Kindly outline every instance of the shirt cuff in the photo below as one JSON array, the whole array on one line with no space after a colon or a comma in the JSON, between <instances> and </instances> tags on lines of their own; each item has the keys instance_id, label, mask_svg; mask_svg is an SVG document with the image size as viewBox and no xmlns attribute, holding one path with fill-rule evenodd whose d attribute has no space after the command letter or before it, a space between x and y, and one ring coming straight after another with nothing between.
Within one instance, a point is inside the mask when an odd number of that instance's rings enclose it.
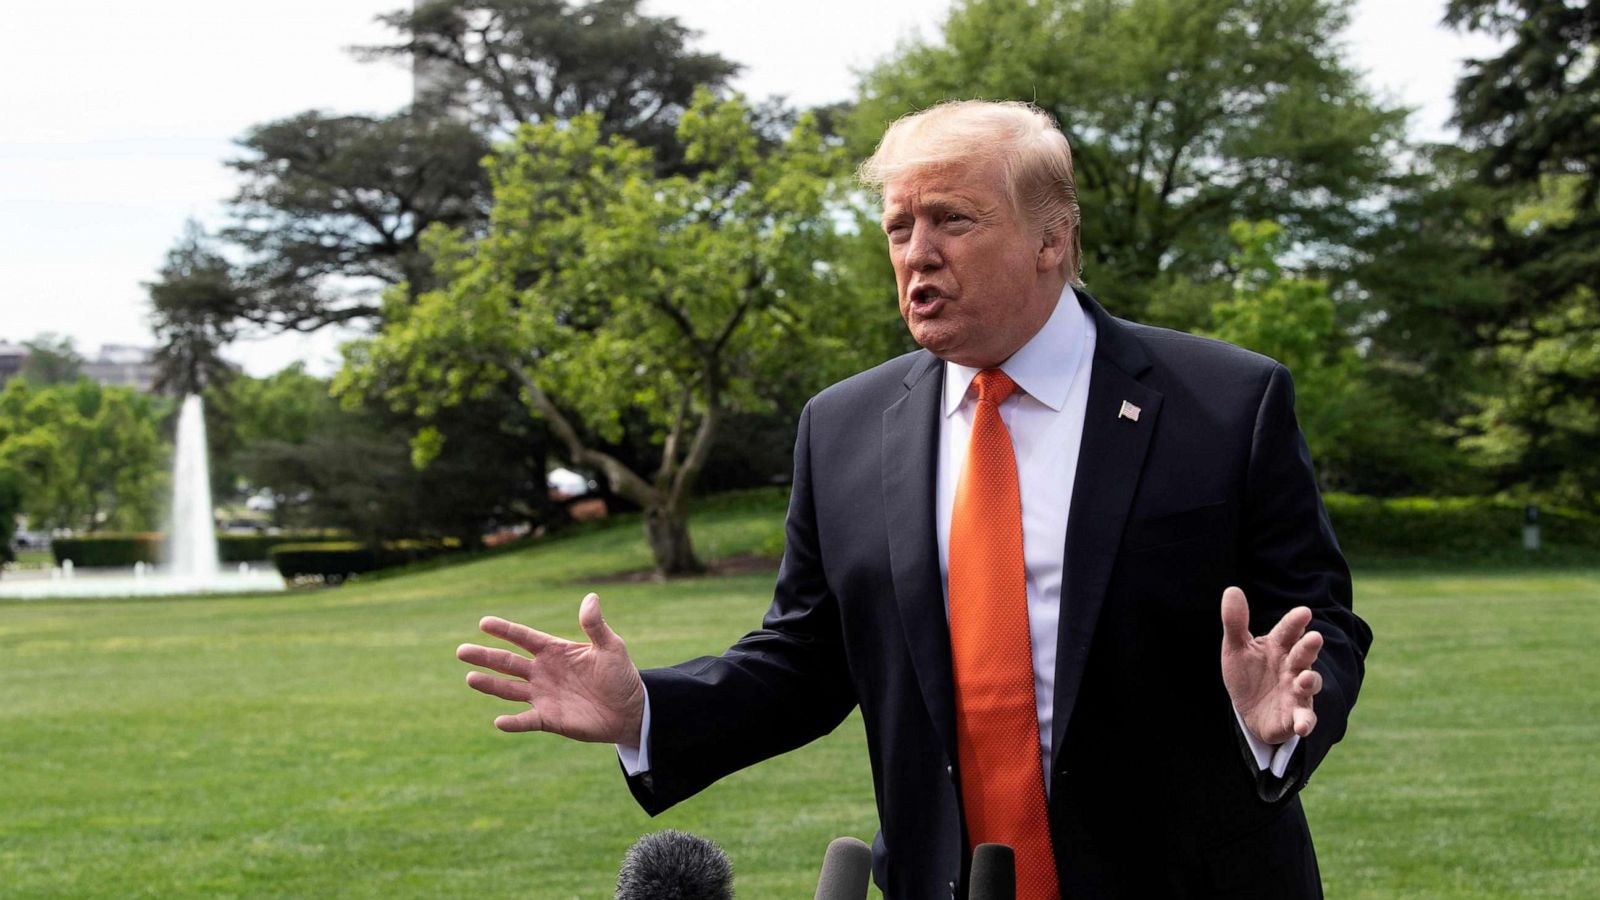
<instances>
[{"instance_id":1,"label":"shirt cuff","mask_svg":"<svg viewBox=\"0 0 1600 900\"><path fill-rule=\"evenodd\" d=\"M646 688L640 733L635 746L628 746L619 743L615 745L621 763L626 774L631 777L647 772L650 768L649 755L649 736L651 720L651 713L648 692Z\"/></svg>"},{"instance_id":2,"label":"shirt cuff","mask_svg":"<svg viewBox=\"0 0 1600 900\"><path fill-rule=\"evenodd\" d=\"M1284 743L1277 745L1267 744L1257 739L1245 725L1237 709L1234 708L1235 717L1260 770L1269 771L1275 778L1282 778L1300 741L1300 735L1296 734Z\"/></svg>"}]
</instances>

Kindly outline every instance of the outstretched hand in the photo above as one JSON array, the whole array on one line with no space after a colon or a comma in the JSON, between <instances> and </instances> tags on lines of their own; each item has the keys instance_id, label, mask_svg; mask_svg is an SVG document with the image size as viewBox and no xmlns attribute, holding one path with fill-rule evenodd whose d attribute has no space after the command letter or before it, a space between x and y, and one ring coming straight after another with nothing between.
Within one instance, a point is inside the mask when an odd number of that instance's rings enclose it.
<instances>
[{"instance_id":1,"label":"outstretched hand","mask_svg":"<svg viewBox=\"0 0 1600 900\"><path fill-rule=\"evenodd\" d=\"M467 684L477 691L531 706L520 713L496 717L494 726L505 732L547 731L583 741L631 744L638 740L644 711L644 686L638 670L628 654L624 641L605 623L597 594L589 593L580 604L579 622L591 643L575 643L491 615L480 620L481 631L525 649L532 658L514 652L464 643L456 652L459 660L513 677L501 678L477 671L467 674Z\"/></svg>"},{"instance_id":2,"label":"outstretched hand","mask_svg":"<svg viewBox=\"0 0 1600 900\"><path fill-rule=\"evenodd\" d=\"M1253 637L1249 629L1249 607L1242 589L1229 586L1222 595L1221 614L1223 629L1221 661L1223 679L1236 711L1254 737L1266 744L1282 744L1294 735L1308 736L1317 723L1312 701L1322 687L1322 675L1311 668L1324 644L1320 632L1306 630L1313 616L1307 607L1292 608L1265 636Z\"/></svg>"}]
</instances>

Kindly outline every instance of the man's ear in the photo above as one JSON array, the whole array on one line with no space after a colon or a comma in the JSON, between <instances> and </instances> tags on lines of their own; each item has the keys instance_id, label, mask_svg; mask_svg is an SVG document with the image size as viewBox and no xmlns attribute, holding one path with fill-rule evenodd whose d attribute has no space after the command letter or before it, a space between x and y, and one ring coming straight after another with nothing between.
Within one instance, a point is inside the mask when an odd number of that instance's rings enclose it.
<instances>
[{"instance_id":1,"label":"man's ear","mask_svg":"<svg viewBox=\"0 0 1600 900\"><path fill-rule=\"evenodd\" d=\"M1042 235L1040 248L1038 252L1036 263L1037 270L1041 272L1052 271L1060 268L1065 259L1069 243L1067 231L1062 230L1048 232Z\"/></svg>"}]
</instances>

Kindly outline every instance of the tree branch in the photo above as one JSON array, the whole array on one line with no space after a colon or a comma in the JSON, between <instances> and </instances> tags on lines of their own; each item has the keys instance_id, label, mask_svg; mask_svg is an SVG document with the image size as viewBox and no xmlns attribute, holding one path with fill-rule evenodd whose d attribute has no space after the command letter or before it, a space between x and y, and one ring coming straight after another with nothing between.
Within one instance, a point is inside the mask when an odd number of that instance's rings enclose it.
<instances>
[{"instance_id":1,"label":"tree branch","mask_svg":"<svg viewBox=\"0 0 1600 900\"><path fill-rule=\"evenodd\" d=\"M515 376L527 395L532 406L546 421L557 438L566 447L573 462L593 466L605 475L612 489L618 494L647 508L659 505L661 501L660 492L614 456L587 446L571 421L557 406L520 363L514 360L500 360L501 364Z\"/></svg>"}]
</instances>

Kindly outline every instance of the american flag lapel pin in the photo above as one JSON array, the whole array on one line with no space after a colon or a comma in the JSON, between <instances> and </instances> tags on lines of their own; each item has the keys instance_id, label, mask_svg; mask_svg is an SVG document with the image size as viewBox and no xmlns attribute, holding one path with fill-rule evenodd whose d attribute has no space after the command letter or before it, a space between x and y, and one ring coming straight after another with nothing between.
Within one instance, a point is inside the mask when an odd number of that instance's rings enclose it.
<instances>
[{"instance_id":1,"label":"american flag lapel pin","mask_svg":"<svg viewBox=\"0 0 1600 900\"><path fill-rule=\"evenodd\" d=\"M1121 405L1118 415L1118 419L1125 418L1136 423L1140 417L1141 408L1128 401L1124 400Z\"/></svg>"}]
</instances>

